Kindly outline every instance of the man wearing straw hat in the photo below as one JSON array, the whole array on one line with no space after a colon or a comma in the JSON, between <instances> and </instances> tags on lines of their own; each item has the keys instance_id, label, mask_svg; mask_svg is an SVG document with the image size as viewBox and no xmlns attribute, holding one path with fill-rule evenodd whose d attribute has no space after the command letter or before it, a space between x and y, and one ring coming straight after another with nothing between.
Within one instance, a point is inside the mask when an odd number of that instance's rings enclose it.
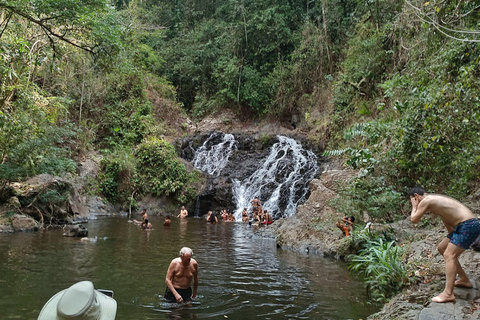
<instances>
[{"instance_id":1,"label":"man wearing straw hat","mask_svg":"<svg viewBox=\"0 0 480 320\"><path fill-rule=\"evenodd\" d=\"M73 285L67 289L61 291L54 295L43 307L39 315L38 320L57 320L70 319L93 320L114 320L116 315L117 305L116 301L112 298L94 289L93 283L89 281L82 281Z\"/></svg>"},{"instance_id":2,"label":"man wearing straw hat","mask_svg":"<svg viewBox=\"0 0 480 320\"><path fill-rule=\"evenodd\" d=\"M187 247L183 247L179 252L180 257L172 260L168 269L165 281L167 286L164 297L167 301L181 303L185 301L190 301L196 298L198 283L198 266L196 260L192 259L193 251ZM193 279L193 293L191 287L192 277Z\"/></svg>"}]
</instances>

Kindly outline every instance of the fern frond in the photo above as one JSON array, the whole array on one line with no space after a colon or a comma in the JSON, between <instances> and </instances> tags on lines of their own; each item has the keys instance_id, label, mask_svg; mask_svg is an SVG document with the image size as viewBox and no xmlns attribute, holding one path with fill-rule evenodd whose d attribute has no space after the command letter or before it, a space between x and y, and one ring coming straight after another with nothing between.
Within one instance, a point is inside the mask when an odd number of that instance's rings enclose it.
<instances>
[{"instance_id":1,"label":"fern frond","mask_svg":"<svg viewBox=\"0 0 480 320\"><path fill-rule=\"evenodd\" d=\"M350 149L348 147L347 149L329 150L325 150L322 154L322 156L327 156L325 157L334 156L339 156L345 154L345 153L350 151Z\"/></svg>"},{"instance_id":2,"label":"fern frond","mask_svg":"<svg viewBox=\"0 0 480 320\"><path fill-rule=\"evenodd\" d=\"M367 133L366 129L368 125L360 123L362 124L356 124L351 127L345 131L344 135L344 139L346 140L350 140L355 137L358 136L365 137Z\"/></svg>"}]
</instances>

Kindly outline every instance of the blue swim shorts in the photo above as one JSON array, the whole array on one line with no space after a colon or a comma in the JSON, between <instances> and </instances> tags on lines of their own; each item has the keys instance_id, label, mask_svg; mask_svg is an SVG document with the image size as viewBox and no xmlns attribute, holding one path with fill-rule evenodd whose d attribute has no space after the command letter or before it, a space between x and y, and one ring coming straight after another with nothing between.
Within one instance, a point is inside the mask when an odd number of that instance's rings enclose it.
<instances>
[{"instance_id":1,"label":"blue swim shorts","mask_svg":"<svg viewBox=\"0 0 480 320\"><path fill-rule=\"evenodd\" d=\"M466 250L470 247L473 242L479 237L480 233L480 221L474 218L462 222L456 226L454 230L447 236L452 244L459 246Z\"/></svg>"}]
</instances>

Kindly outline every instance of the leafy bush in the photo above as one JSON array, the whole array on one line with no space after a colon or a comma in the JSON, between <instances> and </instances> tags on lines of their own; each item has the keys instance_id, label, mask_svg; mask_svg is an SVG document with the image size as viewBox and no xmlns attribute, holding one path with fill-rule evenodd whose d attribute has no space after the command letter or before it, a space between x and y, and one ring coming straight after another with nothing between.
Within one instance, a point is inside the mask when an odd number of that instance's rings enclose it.
<instances>
[{"instance_id":1,"label":"leafy bush","mask_svg":"<svg viewBox=\"0 0 480 320\"><path fill-rule=\"evenodd\" d=\"M107 81L105 97L101 97L106 101L99 109L93 109L92 118L95 118L98 124L97 135L97 142L104 146L109 146L115 148L123 145L132 146L141 142L148 133L149 128L154 124L152 103L145 97L143 78L139 71L121 70L116 70L116 72L110 74ZM125 71L125 75L120 73Z\"/></svg>"},{"instance_id":2,"label":"leafy bush","mask_svg":"<svg viewBox=\"0 0 480 320\"><path fill-rule=\"evenodd\" d=\"M151 137L141 143L135 153L137 161L137 170L144 192L149 192L158 196L164 194L171 195L180 202L186 202L192 200L195 195L195 189L192 184L196 179L196 175L192 173L188 173L185 167L179 160L172 145L162 139Z\"/></svg>"},{"instance_id":3,"label":"leafy bush","mask_svg":"<svg viewBox=\"0 0 480 320\"><path fill-rule=\"evenodd\" d=\"M409 281L408 274L403 262L403 248L396 246L394 241L390 241L368 232L362 234L358 234L358 242L361 248L358 254L351 256L350 270L364 277L368 293L371 299L376 303L382 303L401 289Z\"/></svg>"},{"instance_id":4,"label":"leafy bush","mask_svg":"<svg viewBox=\"0 0 480 320\"><path fill-rule=\"evenodd\" d=\"M357 177L353 179L340 191L341 197L331 200L330 204L346 216L358 216L367 213L373 221L393 221L399 214L405 201L401 193L397 192L393 186L387 184L383 177L363 176L365 177Z\"/></svg>"},{"instance_id":5,"label":"leafy bush","mask_svg":"<svg viewBox=\"0 0 480 320\"><path fill-rule=\"evenodd\" d=\"M0 164L0 179L8 181L19 180L43 173L57 175L76 172L76 163L71 158L71 150L76 132L68 121L64 121L67 101L50 97L45 97L34 85L29 93L21 91L21 97L7 108L0 111L0 156L2 160Z\"/></svg>"},{"instance_id":6,"label":"leafy bush","mask_svg":"<svg viewBox=\"0 0 480 320\"><path fill-rule=\"evenodd\" d=\"M120 149L115 149L103 158L101 162L98 185L100 193L104 195L106 199L113 203L118 203L125 205L130 201L131 195L135 190L137 184L136 161L130 148L118 148Z\"/></svg>"}]
</instances>

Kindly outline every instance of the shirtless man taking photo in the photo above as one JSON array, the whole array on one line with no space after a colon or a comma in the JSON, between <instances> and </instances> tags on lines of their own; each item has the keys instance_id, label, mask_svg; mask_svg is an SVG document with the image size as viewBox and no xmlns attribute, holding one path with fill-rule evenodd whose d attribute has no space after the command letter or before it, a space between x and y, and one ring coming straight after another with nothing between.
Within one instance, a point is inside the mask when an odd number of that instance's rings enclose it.
<instances>
[{"instance_id":1,"label":"shirtless man taking photo","mask_svg":"<svg viewBox=\"0 0 480 320\"><path fill-rule=\"evenodd\" d=\"M418 223L424 214L428 212L439 216L442 220L449 233L447 237L442 240L438 246L439 252L444 256L446 268L446 283L444 291L440 294L432 299L433 302L442 303L455 301L455 297L453 292L455 286L470 288L473 286L471 282L460 265L458 258L465 250L467 250L480 234L480 223L466 206L454 199L443 195L429 194L425 193L425 190L419 187L414 187L409 193L412 206L411 219L412 223ZM457 273L459 278L455 280Z\"/></svg>"},{"instance_id":2,"label":"shirtless man taking photo","mask_svg":"<svg viewBox=\"0 0 480 320\"><path fill-rule=\"evenodd\" d=\"M177 215L177 218L182 218L180 219L187 218L188 214L188 211L184 208L186 207L182 206L179 215Z\"/></svg>"},{"instance_id":3,"label":"shirtless man taking photo","mask_svg":"<svg viewBox=\"0 0 480 320\"><path fill-rule=\"evenodd\" d=\"M187 301L191 301L196 298L198 283L198 266L196 260L192 259L193 251L187 247L183 247L179 252L180 257L172 260L169 266L166 277L165 282L167 286L164 297L167 301L181 303ZM193 293L191 287L192 277L193 279Z\"/></svg>"}]
</instances>

